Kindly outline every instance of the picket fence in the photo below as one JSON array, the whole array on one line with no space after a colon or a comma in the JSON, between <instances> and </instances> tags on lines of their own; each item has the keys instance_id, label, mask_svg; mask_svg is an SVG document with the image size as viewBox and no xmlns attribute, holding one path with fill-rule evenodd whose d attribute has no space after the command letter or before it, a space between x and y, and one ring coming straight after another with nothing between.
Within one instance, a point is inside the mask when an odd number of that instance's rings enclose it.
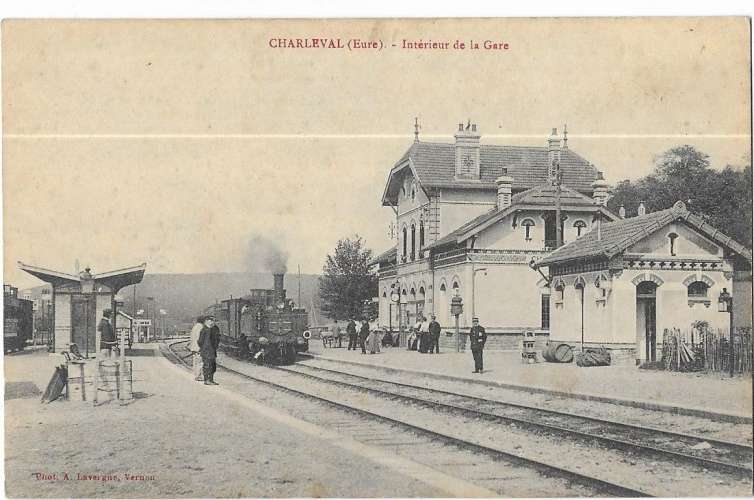
<instances>
[{"instance_id":1,"label":"picket fence","mask_svg":"<svg viewBox=\"0 0 754 500\"><path fill-rule=\"evenodd\" d=\"M676 328L663 330L662 363L667 371L701 371L730 373L731 350L733 354L733 370L735 374L752 374L752 335L751 328L738 328L734 329L732 349L728 329L723 329L714 330L704 326L685 330Z\"/></svg>"}]
</instances>

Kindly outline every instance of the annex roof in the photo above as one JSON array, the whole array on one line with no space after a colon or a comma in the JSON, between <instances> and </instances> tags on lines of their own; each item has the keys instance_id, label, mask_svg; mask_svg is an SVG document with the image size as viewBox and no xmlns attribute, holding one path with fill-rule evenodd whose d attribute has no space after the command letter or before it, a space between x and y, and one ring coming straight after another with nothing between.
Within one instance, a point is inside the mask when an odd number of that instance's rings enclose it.
<instances>
[{"instance_id":1,"label":"annex roof","mask_svg":"<svg viewBox=\"0 0 754 500\"><path fill-rule=\"evenodd\" d=\"M593 229L578 239L567 244L551 253L536 263L535 267L545 267L549 265L579 260L602 259L609 259L622 253L635 243L674 221L682 221L712 240L744 257L751 263L752 255L750 250L705 222L702 218L688 211L683 202L678 201L671 208L602 225L598 235L598 231Z\"/></svg>"},{"instance_id":2,"label":"annex roof","mask_svg":"<svg viewBox=\"0 0 754 500\"><path fill-rule=\"evenodd\" d=\"M508 215L520 210L540 210L544 208L554 209L557 195L557 188L549 184L543 184L512 196L511 205L502 210L494 208L469 221L427 247L428 249L454 244L458 244L486 229ZM561 186L561 206L567 209L588 212L600 213L611 221L618 217L603 206L595 204L594 200L566 186Z\"/></svg>"},{"instance_id":3,"label":"annex roof","mask_svg":"<svg viewBox=\"0 0 754 500\"><path fill-rule=\"evenodd\" d=\"M396 163L391 171L383 196L383 205L395 205L400 187L396 174L409 168L423 188L448 188L496 190L495 180L502 174L502 168L507 168L507 174L514 178L512 188L514 192L531 188L547 181L549 164L547 147L489 145L481 144L480 149L480 180L455 179L455 144L416 141ZM563 174L563 184L577 191L588 193L593 191L592 184L597 177L597 169L578 154L568 149L562 149L561 154L561 167Z\"/></svg>"}]
</instances>

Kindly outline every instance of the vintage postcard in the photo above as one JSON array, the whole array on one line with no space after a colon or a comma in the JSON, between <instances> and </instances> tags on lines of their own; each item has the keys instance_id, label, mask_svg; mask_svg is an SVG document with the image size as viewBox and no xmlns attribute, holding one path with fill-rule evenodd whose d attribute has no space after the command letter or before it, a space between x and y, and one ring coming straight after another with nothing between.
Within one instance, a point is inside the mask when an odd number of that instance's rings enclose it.
<instances>
[{"instance_id":1,"label":"vintage postcard","mask_svg":"<svg viewBox=\"0 0 754 500\"><path fill-rule=\"evenodd\" d=\"M122 20L4 19L2 49L5 494L9 497L173 498L210 497L474 497L749 496L752 492L752 283L751 19L743 17L667 17L661 18Z\"/></svg>"}]
</instances>

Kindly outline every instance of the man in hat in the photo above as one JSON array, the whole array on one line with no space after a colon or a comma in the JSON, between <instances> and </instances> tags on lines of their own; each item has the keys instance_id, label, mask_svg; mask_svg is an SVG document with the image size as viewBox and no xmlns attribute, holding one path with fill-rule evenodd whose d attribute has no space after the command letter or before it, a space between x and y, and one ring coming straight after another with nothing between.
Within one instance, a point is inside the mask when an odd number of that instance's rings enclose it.
<instances>
[{"instance_id":1,"label":"man in hat","mask_svg":"<svg viewBox=\"0 0 754 500\"><path fill-rule=\"evenodd\" d=\"M111 321L112 309L105 309L102 314L102 318L98 326L98 330L100 333L100 351L104 358L109 358L111 355L113 346L117 345L117 342Z\"/></svg>"},{"instance_id":2,"label":"man in hat","mask_svg":"<svg viewBox=\"0 0 754 500\"><path fill-rule=\"evenodd\" d=\"M215 319L213 316L206 316L198 341L202 358L204 381L204 385L220 385L214 381L214 374L216 370L216 365L217 349L219 345L219 329L213 328Z\"/></svg>"},{"instance_id":3,"label":"man in hat","mask_svg":"<svg viewBox=\"0 0 754 500\"><path fill-rule=\"evenodd\" d=\"M357 339L356 324L353 318L349 318L346 329L347 334L349 339L348 350L356 350L357 346Z\"/></svg>"},{"instance_id":4,"label":"man in hat","mask_svg":"<svg viewBox=\"0 0 754 500\"><path fill-rule=\"evenodd\" d=\"M201 351L198 340L204 325L205 316L198 316L192 328L190 335L189 349L192 354L192 372L196 381L202 381L203 379L202 360L200 352Z\"/></svg>"},{"instance_id":5,"label":"man in hat","mask_svg":"<svg viewBox=\"0 0 754 500\"><path fill-rule=\"evenodd\" d=\"M429 352L432 353L439 353L439 343L441 331L441 326L436 320L436 315L432 313L431 317L431 321L428 327L431 339L430 343Z\"/></svg>"},{"instance_id":6,"label":"man in hat","mask_svg":"<svg viewBox=\"0 0 754 500\"><path fill-rule=\"evenodd\" d=\"M472 325L469 336L470 340L470 346L474 360L475 370L473 373L483 373L483 349L487 339L486 331L479 323L479 319L475 316L472 320Z\"/></svg>"}]
</instances>

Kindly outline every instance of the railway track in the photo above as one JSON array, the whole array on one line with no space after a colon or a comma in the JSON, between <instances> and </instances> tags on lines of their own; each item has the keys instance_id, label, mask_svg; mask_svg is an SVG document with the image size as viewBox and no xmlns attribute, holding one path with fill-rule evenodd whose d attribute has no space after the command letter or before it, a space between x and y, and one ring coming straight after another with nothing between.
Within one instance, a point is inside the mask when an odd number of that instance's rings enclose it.
<instances>
[{"instance_id":1,"label":"railway track","mask_svg":"<svg viewBox=\"0 0 754 500\"><path fill-rule=\"evenodd\" d=\"M446 470L465 480L509 496L518 483L525 496L600 496L645 497L654 495L640 489L596 477L562 466L549 463L462 437L448 429L432 429L404 415L399 416L370 408L374 402L365 399L363 388L358 389L362 394L355 398L342 397L342 391L336 391L339 397L332 397L332 382L302 375L292 370L274 370L238 362L243 371L231 367L229 362L220 368L242 380L255 382L252 398L264 397L259 388L271 389L276 395L269 396L276 406L288 406L288 410L320 425L337 428L339 432L350 433L357 440L373 446L387 447L399 454L441 470ZM172 362L188 367L184 358L185 342L175 342L163 351ZM302 377L319 385L305 390L300 382ZM501 477L500 463L508 464L514 471L507 470ZM285 402L279 396L281 392L294 397L292 401ZM270 376L273 372L284 376ZM290 378L299 378L298 383Z\"/></svg>"},{"instance_id":2,"label":"railway track","mask_svg":"<svg viewBox=\"0 0 754 500\"><path fill-rule=\"evenodd\" d=\"M410 403L427 405L439 410L461 413L495 422L515 425L553 436L599 443L610 448L671 460L681 465L692 463L705 469L723 472L741 478L752 478L753 448L747 445L620 422L508 402L494 400L387 380L371 378L343 371L303 364L297 364L289 367L278 367L274 369L292 372L314 379L328 382L343 387L357 388L392 398L398 398Z\"/></svg>"}]
</instances>

